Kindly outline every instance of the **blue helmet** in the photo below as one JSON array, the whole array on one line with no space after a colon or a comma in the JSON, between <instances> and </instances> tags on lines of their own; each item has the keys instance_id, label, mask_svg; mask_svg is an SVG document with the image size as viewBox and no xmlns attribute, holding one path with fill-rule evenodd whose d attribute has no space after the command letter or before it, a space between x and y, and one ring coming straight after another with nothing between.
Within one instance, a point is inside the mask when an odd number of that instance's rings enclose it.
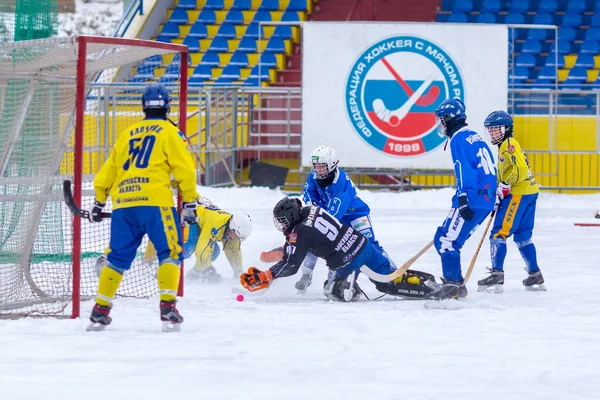
<instances>
[{"instance_id":1,"label":"blue helmet","mask_svg":"<svg viewBox=\"0 0 600 400\"><path fill-rule=\"evenodd\" d=\"M169 93L167 89L164 85L160 84L150 84L145 88L141 98L142 102L142 108L145 113L149 110L165 110L166 113L168 113L170 108L169 104L171 100Z\"/></svg>"},{"instance_id":2,"label":"blue helmet","mask_svg":"<svg viewBox=\"0 0 600 400\"><path fill-rule=\"evenodd\" d=\"M512 136L513 126L513 120L511 116L506 112L502 110L498 110L493 112L488 115L484 121L484 125L490 137L492 144L499 145L507 137Z\"/></svg>"},{"instance_id":3,"label":"blue helmet","mask_svg":"<svg viewBox=\"0 0 600 400\"><path fill-rule=\"evenodd\" d=\"M456 98L457 99L446 99L436 108L435 113L440 122L440 131L450 137L453 132L449 132L448 127L459 122L464 122L466 119L466 108L460 99Z\"/></svg>"}]
</instances>

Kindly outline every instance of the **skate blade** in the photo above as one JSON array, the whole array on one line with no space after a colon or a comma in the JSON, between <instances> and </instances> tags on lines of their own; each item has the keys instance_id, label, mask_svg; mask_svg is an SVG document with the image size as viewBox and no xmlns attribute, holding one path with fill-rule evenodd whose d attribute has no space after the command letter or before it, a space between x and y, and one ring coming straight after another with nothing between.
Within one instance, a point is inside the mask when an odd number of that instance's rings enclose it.
<instances>
[{"instance_id":1,"label":"skate blade","mask_svg":"<svg viewBox=\"0 0 600 400\"><path fill-rule=\"evenodd\" d=\"M525 287L527 291L535 291L533 292L542 291L546 291L545 285L544 284L541 284L537 285Z\"/></svg>"},{"instance_id":2,"label":"skate blade","mask_svg":"<svg viewBox=\"0 0 600 400\"><path fill-rule=\"evenodd\" d=\"M102 331L106 329L106 325L105 325L98 323L91 322L86 328L86 331Z\"/></svg>"},{"instance_id":3,"label":"skate blade","mask_svg":"<svg viewBox=\"0 0 600 400\"><path fill-rule=\"evenodd\" d=\"M176 332L180 331L181 327L181 325L180 323L176 323L169 321L162 321L162 331L165 332Z\"/></svg>"},{"instance_id":4,"label":"skate blade","mask_svg":"<svg viewBox=\"0 0 600 400\"><path fill-rule=\"evenodd\" d=\"M345 302L350 302L354 296L354 292L353 287L356 277L354 273L352 273L347 281L349 284L349 288L347 289L343 289L342 292L342 296Z\"/></svg>"},{"instance_id":5,"label":"skate blade","mask_svg":"<svg viewBox=\"0 0 600 400\"><path fill-rule=\"evenodd\" d=\"M503 285L495 285L491 286L478 286L477 292L489 293L497 293L495 294L503 293Z\"/></svg>"}]
</instances>

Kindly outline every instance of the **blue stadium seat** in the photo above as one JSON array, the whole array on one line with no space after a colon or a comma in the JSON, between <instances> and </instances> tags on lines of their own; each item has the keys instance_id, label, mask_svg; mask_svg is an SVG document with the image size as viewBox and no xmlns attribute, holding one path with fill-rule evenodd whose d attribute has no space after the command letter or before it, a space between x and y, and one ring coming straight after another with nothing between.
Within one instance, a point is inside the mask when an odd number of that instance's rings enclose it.
<instances>
[{"instance_id":1,"label":"blue stadium seat","mask_svg":"<svg viewBox=\"0 0 600 400\"><path fill-rule=\"evenodd\" d=\"M437 14L436 17L436 22L448 22L448 14Z\"/></svg>"},{"instance_id":2,"label":"blue stadium seat","mask_svg":"<svg viewBox=\"0 0 600 400\"><path fill-rule=\"evenodd\" d=\"M180 67L179 63L175 64L171 63L166 69L164 73L161 78L162 79L175 79L179 77L180 71Z\"/></svg>"},{"instance_id":3,"label":"blue stadium seat","mask_svg":"<svg viewBox=\"0 0 600 400\"><path fill-rule=\"evenodd\" d=\"M179 24L187 24L188 22L188 15L186 10L178 8L175 8L172 13L169 21Z\"/></svg>"},{"instance_id":4,"label":"blue stadium seat","mask_svg":"<svg viewBox=\"0 0 600 400\"><path fill-rule=\"evenodd\" d=\"M249 78L256 78L264 81L269 79L269 68L265 66L261 65L257 65L252 68L252 69L250 73Z\"/></svg>"},{"instance_id":5,"label":"blue stadium seat","mask_svg":"<svg viewBox=\"0 0 600 400\"><path fill-rule=\"evenodd\" d=\"M568 41L559 39L558 42L558 53L561 54L567 54L571 53L571 43ZM553 42L549 53L553 53L556 49L557 47L556 42Z\"/></svg>"},{"instance_id":6,"label":"blue stadium seat","mask_svg":"<svg viewBox=\"0 0 600 400\"><path fill-rule=\"evenodd\" d=\"M218 54L216 52L208 51L203 56L199 65L207 65L213 67L218 67L220 64L220 58Z\"/></svg>"},{"instance_id":7,"label":"blue stadium seat","mask_svg":"<svg viewBox=\"0 0 600 400\"><path fill-rule=\"evenodd\" d=\"M258 9L259 10L275 11L279 10L279 0L262 0L262 1Z\"/></svg>"},{"instance_id":8,"label":"blue stadium seat","mask_svg":"<svg viewBox=\"0 0 600 400\"><path fill-rule=\"evenodd\" d=\"M223 23L219 28L216 34L216 37L221 37L225 38L230 39L236 38L236 31L235 26L229 23Z\"/></svg>"},{"instance_id":9,"label":"blue stadium seat","mask_svg":"<svg viewBox=\"0 0 600 400\"><path fill-rule=\"evenodd\" d=\"M272 21L272 16L270 12L268 11L262 10L256 12L253 18L253 21L257 21L255 22L261 21L265 22ZM288 15L289 19L294 17L298 19L294 20L284 20L287 21L299 21L299 17L297 12L293 11L286 11L282 17L282 21L284 21L283 17L287 15Z\"/></svg>"},{"instance_id":10,"label":"blue stadium seat","mask_svg":"<svg viewBox=\"0 0 600 400\"><path fill-rule=\"evenodd\" d=\"M134 77L135 78L141 78L150 79L154 77L154 71L157 66L158 65L143 63L138 68L137 66L136 71Z\"/></svg>"},{"instance_id":11,"label":"blue stadium seat","mask_svg":"<svg viewBox=\"0 0 600 400\"><path fill-rule=\"evenodd\" d=\"M260 80L256 78L249 78L244 81L243 86L253 87L257 87L260 86Z\"/></svg>"},{"instance_id":12,"label":"blue stadium seat","mask_svg":"<svg viewBox=\"0 0 600 400\"><path fill-rule=\"evenodd\" d=\"M537 11L540 13L551 13L551 14L556 12L558 7L556 0L541 0L538 5L538 7Z\"/></svg>"},{"instance_id":13,"label":"blue stadium seat","mask_svg":"<svg viewBox=\"0 0 600 400\"><path fill-rule=\"evenodd\" d=\"M229 65L225 66L219 78L220 79L225 79L236 80L240 79L240 68L237 66L229 64Z\"/></svg>"},{"instance_id":14,"label":"blue stadium seat","mask_svg":"<svg viewBox=\"0 0 600 400\"><path fill-rule=\"evenodd\" d=\"M575 29L569 27L567 28L559 28L558 31L558 38L561 39L569 41L574 41L576 37L576 33ZM553 35L552 34L551 39Z\"/></svg>"},{"instance_id":15,"label":"blue stadium seat","mask_svg":"<svg viewBox=\"0 0 600 400\"><path fill-rule=\"evenodd\" d=\"M243 11L231 9L227 14L224 20L224 22L226 22L231 23L236 25L243 24L244 22L244 17L242 12Z\"/></svg>"},{"instance_id":16,"label":"blue stadium seat","mask_svg":"<svg viewBox=\"0 0 600 400\"><path fill-rule=\"evenodd\" d=\"M206 26L203 22L197 21L192 25L192 26L187 36L190 37L196 37L200 39L205 39L208 35L208 31Z\"/></svg>"},{"instance_id":17,"label":"blue stadium seat","mask_svg":"<svg viewBox=\"0 0 600 400\"><path fill-rule=\"evenodd\" d=\"M213 51L219 53L226 52L230 51L229 50L228 40L224 38L219 37L215 37L212 41L208 49L208 50Z\"/></svg>"},{"instance_id":18,"label":"blue stadium seat","mask_svg":"<svg viewBox=\"0 0 600 400\"><path fill-rule=\"evenodd\" d=\"M477 16L476 21L478 23L480 23L493 24L497 22L496 15L491 13L482 13Z\"/></svg>"},{"instance_id":19,"label":"blue stadium seat","mask_svg":"<svg viewBox=\"0 0 600 400\"><path fill-rule=\"evenodd\" d=\"M556 71L555 67L551 66L546 66L542 67L538 75L537 79L544 79L555 80L556 78Z\"/></svg>"},{"instance_id":20,"label":"blue stadium seat","mask_svg":"<svg viewBox=\"0 0 600 400\"><path fill-rule=\"evenodd\" d=\"M196 9L196 0L179 0L178 4L177 5L178 8L186 9L190 9L192 10Z\"/></svg>"},{"instance_id":21,"label":"blue stadium seat","mask_svg":"<svg viewBox=\"0 0 600 400\"><path fill-rule=\"evenodd\" d=\"M532 39L542 41L546 40L548 31L544 29L529 29L526 36L526 39Z\"/></svg>"},{"instance_id":22,"label":"blue stadium seat","mask_svg":"<svg viewBox=\"0 0 600 400\"><path fill-rule=\"evenodd\" d=\"M214 83L217 86L233 86L234 84L232 81L232 79L228 77L220 77L216 79Z\"/></svg>"},{"instance_id":23,"label":"blue stadium seat","mask_svg":"<svg viewBox=\"0 0 600 400\"><path fill-rule=\"evenodd\" d=\"M524 24L525 22L525 16L521 14L511 13L506 16L506 18L504 22L506 24Z\"/></svg>"},{"instance_id":24,"label":"blue stadium seat","mask_svg":"<svg viewBox=\"0 0 600 400\"><path fill-rule=\"evenodd\" d=\"M179 25L173 22L169 21L164 25L160 34L161 36L174 37L179 37Z\"/></svg>"},{"instance_id":25,"label":"blue stadium seat","mask_svg":"<svg viewBox=\"0 0 600 400\"><path fill-rule=\"evenodd\" d=\"M210 9L203 9L199 14L197 21L197 22L201 22L207 24L216 24L216 14L214 10Z\"/></svg>"},{"instance_id":26,"label":"blue stadium seat","mask_svg":"<svg viewBox=\"0 0 600 400\"><path fill-rule=\"evenodd\" d=\"M173 65L179 65L180 63L180 53L176 53L171 63ZM191 56L188 52L188 66L191 65Z\"/></svg>"},{"instance_id":27,"label":"blue stadium seat","mask_svg":"<svg viewBox=\"0 0 600 400\"><path fill-rule=\"evenodd\" d=\"M243 37L240 41L238 48L239 51L248 52L253 53L257 51L256 43L256 39L255 39L251 37Z\"/></svg>"},{"instance_id":28,"label":"blue stadium seat","mask_svg":"<svg viewBox=\"0 0 600 400\"><path fill-rule=\"evenodd\" d=\"M588 53L578 54L577 59L575 65L577 67L583 67L589 69L593 69L595 65L594 56Z\"/></svg>"},{"instance_id":29,"label":"blue stadium seat","mask_svg":"<svg viewBox=\"0 0 600 400\"><path fill-rule=\"evenodd\" d=\"M199 64L194 70L192 77L200 78L204 80L211 79L212 79L212 67L208 65Z\"/></svg>"},{"instance_id":30,"label":"blue stadium seat","mask_svg":"<svg viewBox=\"0 0 600 400\"><path fill-rule=\"evenodd\" d=\"M516 58L515 63L516 66L527 67L531 68L536 66L536 60L535 56L531 53L522 53Z\"/></svg>"},{"instance_id":31,"label":"blue stadium seat","mask_svg":"<svg viewBox=\"0 0 600 400\"><path fill-rule=\"evenodd\" d=\"M157 41L160 42L167 43L171 43L171 37L165 36L158 36Z\"/></svg>"},{"instance_id":32,"label":"blue stadium seat","mask_svg":"<svg viewBox=\"0 0 600 400\"><path fill-rule=\"evenodd\" d=\"M473 5L471 0L456 0L452 11L456 13L467 13L473 10Z\"/></svg>"},{"instance_id":33,"label":"blue stadium seat","mask_svg":"<svg viewBox=\"0 0 600 400\"><path fill-rule=\"evenodd\" d=\"M597 40L589 39L590 40L585 40L582 44L580 50L580 54L586 53L593 54L595 55L600 53L600 45L598 41Z\"/></svg>"},{"instance_id":34,"label":"blue stadium seat","mask_svg":"<svg viewBox=\"0 0 600 400\"><path fill-rule=\"evenodd\" d=\"M195 76L191 76L188 80L188 85L192 86L203 85L206 79L199 77Z\"/></svg>"},{"instance_id":35,"label":"blue stadium seat","mask_svg":"<svg viewBox=\"0 0 600 400\"><path fill-rule=\"evenodd\" d=\"M533 20L533 24L540 25L552 25L555 23L551 14L543 13L539 13L537 14L536 14Z\"/></svg>"},{"instance_id":36,"label":"blue stadium seat","mask_svg":"<svg viewBox=\"0 0 600 400\"><path fill-rule=\"evenodd\" d=\"M149 57L144 60L143 64L157 66L162 65L163 60L161 55L154 55Z\"/></svg>"},{"instance_id":37,"label":"blue stadium seat","mask_svg":"<svg viewBox=\"0 0 600 400\"><path fill-rule=\"evenodd\" d=\"M288 5L287 10L292 11L307 11L308 7L307 4L307 0L290 0L289 4Z\"/></svg>"},{"instance_id":38,"label":"blue stadium seat","mask_svg":"<svg viewBox=\"0 0 600 400\"><path fill-rule=\"evenodd\" d=\"M586 81L587 81L587 69L584 67L574 66L569 72L569 74L566 81L568 83L582 83Z\"/></svg>"},{"instance_id":39,"label":"blue stadium seat","mask_svg":"<svg viewBox=\"0 0 600 400\"><path fill-rule=\"evenodd\" d=\"M283 39L275 38L273 38L269 40L265 49L266 51L270 51L276 53L283 53L285 50L285 44Z\"/></svg>"},{"instance_id":40,"label":"blue stadium seat","mask_svg":"<svg viewBox=\"0 0 600 400\"><path fill-rule=\"evenodd\" d=\"M247 53L239 51L236 51L232 56L230 60L228 65L232 65L244 68L248 66L249 62L248 58Z\"/></svg>"},{"instance_id":41,"label":"blue stadium seat","mask_svg":"<svg viewBox=\"0 0 600 400\"><path fill-rule=\"evenodd\" d=\"M208 9L223 10L224 8L224 0L207 0L205 6L204 4L204 8ZM194 8L196 8L196 3L195 5L194 3ZM195 4L195 1L195 0L193 0Z\"/></svg>"},{"instance_id":42,"label":"blue stadium seat","mask_svg":"<svg viewBox=\"0 0 600 400\"><path fill-rule=\"evenodd\" d=\"M585 36L585 40L591 39L592 40L599 40L600 42L600 28L596 27L590 27L586 32Z\"/></svg>"},{"instance_id":43,"label":"blue stadium seat","mask_svg":"<svg viewBox=\"0 0 600 400\"><path fill-rule=\"evenodd\" d=\"M542 51L542 47L540 41L537 40L527 39L523 45L521 52L526 53L538 54Z\"/></svg>"},{"instance_id":44,"label":"blue stadium seat","mask_svg":"<svg viewBox=\"0 0 600 400\"><path fill-rule=\"evenodd\" d=\"M529 79L529 75L528 70L526 67L515 67L513 71L512 75L509 75L509 80L510 82L511 78L515 80L516 82L520 82Z\"/></svg>"},{"instance_id":45,"label":"blue stadium seat","mask_svg":"<svg viewBox=\"0 0 600 400\"><path fill-rule=\"evenodd\" d=\"M498 13L501 9L501 4L500 0L484 0L482 3L481 9L481 13Z\"/></svg>"},{"instance_id":46,"label":"blue stadium seat","mask_svg":"<svg viewBox=\"0 0 600 400\"><path fill-rule=\"evenodd\" d=\"M272 37L277 38L287 39L291 39L292 37L292 27L288 25L277 25L273 33Z\"/></svg>"},{"instance_id":47,"label":"blue stadium seat","mask_svg":"<svg viewBox=\"0 0 600 400\"><path fill-rule=\"evenodd\" d=\"M567 13L563 16L561 26L564 27L577 27L581 26L582 22L582 18L580 14L569 12L571 13Z\"/></svg>"},{"instance_id":48,"label":"blue stadium seat","mask_svg":"<svg viewBox=\"0 0 600 400\"><path fill-rule=\"evenodd\" d=\"M595 6L594 6L592 11L594 11L594 13L600 13L600 0L596 0Z\"/></svg>"},{"instance_id":49,"label":"blue stadium seat","mask_svg":"<svg viewBox=\"0 0 600 400\"><path fill-rule=\"evenodd\" d=\"M549 66L553 67L558 64L558 68L562 68L561 69L565 67L565 59L563 54L558 54L557 57L554 52L552 53L546 57L545 66Z\"/></svg>"},{"instance_id":50,"label":"blue stadium seat","mask_svg":"<svg viewBox=\"0 0 600 400\"><path fill-rule=\"evenodd\" d=\"M597 13L592 16L590 24L591 27L600 27L600 13Z\"/></svg>"},{"instance_id":51,"label":"blue stadium seat","mask_svg":"<svg viewBox=\"0 0 600 400\"><path fill-rule=\"evenodd\" d=\"M448 19L448 22L455 23L465 23L467 22L467 18L466 14L460 13L454 13L450 15Z\"/></svg>"},{"instance_id":52,"label":"blue stadium seat","mask_svg":"<svg viewBox=\"0 0 600 400\"><path fill-rule=\"evenodd\" d=\"M277 59L275 54L271 52L266 52L261 55L260 60L260 64L269 67L275 68L277 65Z\"/></svg>"},{"instance_id":53,"label":"blue stadium seat","mask_svg":"<svg viewBox=\"0 0 600 400\"><path fill-rule=\"evenodd\" d=\"M281 21L292 22L299 22L300 18L298 12L294 11L286 11L282 16ZM255 20L257 20L255 15L254 21ZM270 13L269 16L270 18Z\"/></svg>"},{"instance_id":54,"label":"blue stadium seat","mask_svg":"<svg viewBox=\"0 0 600 400\"><path fill-rule=\"evenodd\" d=\"M192 36L188 36L183 40L183 44L188 46L189 52L198 52L200 49L199 39L196 37Z\"/></svg>"},{"instance_id":55,"label":"blue stadium seat","mask_svg":"<svg viewBox=\"0 0 600 400\"><path fill-rule=\"evenodd\" d=\"M586 11L586 4L585 0L568 0L566 10L567 13L571 12L578 13L582 13Z\"/></svg>"},{"instance_id":56,"label":"blue stadium seat","mask_svg":"<svg viewBox=\"0 0 600 400\"><path fill-rule=\"evenodd\" d=\"M529 6L529 2L526 0L513 0L510 7L509 11L513 13L526 13L530 10Z\"/></svg>"},{"instance_id":57,"label":"blue stadium seat","mask_svg":"<svg viewBox=\"0 0 600 400\"><path fill-rule=\"evenodd\" d=\"M234 0L234 2L232 6L231 7L232 10L250 10L252 6L252 0Z\"/></svg>"},{"instance_id":58,"label":"blue stadium seat","mask_svg":"<svg viewBox=\"0 0 600 400\"><path fill-rule=\"evenodd\" d=\"M258 24L260 23L257 22L251 22L248 26L244 35L246 37L251 37L255 38L264 37L264 26Z\"/></svg>"}]
</instances>

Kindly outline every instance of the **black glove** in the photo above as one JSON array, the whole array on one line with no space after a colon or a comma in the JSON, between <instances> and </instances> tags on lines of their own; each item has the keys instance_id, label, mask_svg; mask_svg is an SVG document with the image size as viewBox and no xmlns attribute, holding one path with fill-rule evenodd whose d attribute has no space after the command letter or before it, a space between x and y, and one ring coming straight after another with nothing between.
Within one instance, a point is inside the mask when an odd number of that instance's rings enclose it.
<instances>
[{"instance_id":1,"label":"black glove","mask_svg":"<svg viewBox=\"0 0 600 400\"><path fill-rule=\"evenodd\" d=\"M182 207L180 217L181 221L184 226L192 225L198 221L196 208L198 203L194 202L182 202Z\"/></svg>"},{"instance_id":2,"label":"black glove","mask_svg":"<svg viewBox=\"0 0 600 400\"><path fill-rule=\"evenodd\" d=\"M90 222L102 222L103 218L101 217L101 213L106 204L95 200L94 201L92 208L91 208L89 213L89 217L88 217Z\"/></svg>"},{"instance_id":3,"label":"black glove","mask_svg":"<svg viewBox=\"0 0 600 400\"><path fill-rule=\"evenodd\" d=\"M467 195L465 194L461 194L458 198L458 203L459 207L458 208L460 216L466 221L470 221L473 219L474 215L474 210L469 207L468 202Z\"/></svg>"}]
</instances>

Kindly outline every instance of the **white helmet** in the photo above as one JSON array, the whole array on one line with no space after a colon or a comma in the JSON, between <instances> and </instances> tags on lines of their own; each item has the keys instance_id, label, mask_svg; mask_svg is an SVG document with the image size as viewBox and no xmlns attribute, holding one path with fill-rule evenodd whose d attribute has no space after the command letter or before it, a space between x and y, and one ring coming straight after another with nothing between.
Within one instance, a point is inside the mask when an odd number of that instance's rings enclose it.
<instances>
[{"instance_id":1,"label":"white helmet","mask_svg":"<svg viewBox=\"0 0 600 400\"><path fill-rule=\"evenodd\" d=\"M242 241L249 237L252 231L252 223L251 218L248 214L240 213L234 213L231 218L229 222L229 229L234 232Z\"/></svg>"},{"instance_id":2,"label":"white helmet","mask_svg":"<svg viewBox=\"0 0 600 400\"><path fill-rule=\"evenodd\" d=\"M339 160L336 153L334 149L328 146L325 145L317 147L312 153L311 156L311 160L312 168L314 172L317 179L322 179L327 178L330 173L334 171L338 164ZM326 169L322 166L317 166L317 164L326 164Z\"/></svg>"}]
</instances>

